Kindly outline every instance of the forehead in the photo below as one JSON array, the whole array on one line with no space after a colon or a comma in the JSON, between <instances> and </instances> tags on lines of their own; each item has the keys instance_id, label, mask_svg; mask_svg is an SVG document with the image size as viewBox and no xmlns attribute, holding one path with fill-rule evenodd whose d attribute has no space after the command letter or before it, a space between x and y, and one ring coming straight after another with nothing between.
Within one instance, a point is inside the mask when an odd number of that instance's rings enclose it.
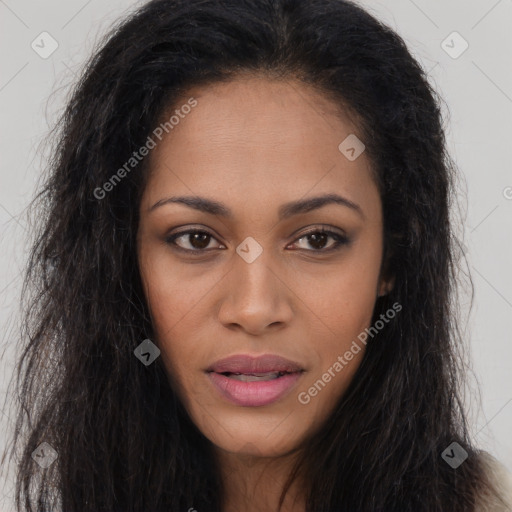
<instances>
[{"instance_id":1,"label":"forehead","mask_svg":"<svg viewBox=\"0 0 512 512\"><path fill-rule=\"evenodd\" d=\"M257 77L244 77L230 81L192 88L180 100L176 100L164 119L184 105L191 96L197 101L197 106L171 131L179 140L182 151L194 151L198 149L215 151L227 147L236 148L235 156L237 152L263 146L272 153L306 150L313 153L315 148L321 149L329 144L334 143L344 134L355 133L357 129L342 112L340 105L327 98L312 87L294 80L280 81Z\"/></svg>"},{"instance_id":2,"label":"forehead","mask_svg":"<svg viewBox=\"0 0 512 512\"><path fill-rule=\"evenodd\" d=\"M258 195L261 202L281 201L284 195L294 199L309 193L339 191L361 201L361 195L374 185L369 163L364 152L356 160L350 161L338 147L349 136L361 136L356 126L343 113L340 106L309 86L293 80L281 81L251 77L189 89L161 119L167 119L191 98L198 102L187 114L182 113L178 123L164 136L150 155L151 176L148 185L148 194L158 201L158 192L177 190L198 195L233 196L233 199Z\"/></svg>"}]
</instances>

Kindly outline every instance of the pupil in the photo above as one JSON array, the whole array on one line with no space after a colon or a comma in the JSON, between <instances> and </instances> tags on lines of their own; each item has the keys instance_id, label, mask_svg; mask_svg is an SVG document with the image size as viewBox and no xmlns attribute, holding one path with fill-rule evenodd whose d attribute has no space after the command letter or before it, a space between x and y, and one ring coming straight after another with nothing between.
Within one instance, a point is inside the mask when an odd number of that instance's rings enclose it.
<instances>
[{"instance_id":1,"label":"pupil","mask_svg":"<svg viewBox=\"0 0 512 512\"><path fill-rule=\"evenodd\" d=\"M208 246L209 240L208 240L210 235L209 235L205 233L194 233L190 235L191 239L191 244L193 247L200 248L204 248Z\"/></svg>"},{"instance_id":2,"label":"pupil","mask_svg":"<svg viewBox=\"0 0 512 512\"><path fill-rule=\"evenodd\" d=\"M320 249L324 247L326 242L327 234L323 233L320 233L316 234L312 234L307 236L310 238L310 242L316 249ZM315 241L317 244L319 239L322 239L322 241L319 245L315 245Z\"/></svg>"},{"instance_id":3,"label":"pupil","mask_svg":"<svg viewBox=\"0 0 512 512\"><path fill-rule=\"evenodd\" d=\"M210 235L203 233L194 233L189 235L189 240L192 246L196 248L202 249L208 246L209 242ZM325 233L318 233L314 234L307 235L310 244L317 249L325 247L326 240L329 236Z\"/></svg>"}]
</instances>

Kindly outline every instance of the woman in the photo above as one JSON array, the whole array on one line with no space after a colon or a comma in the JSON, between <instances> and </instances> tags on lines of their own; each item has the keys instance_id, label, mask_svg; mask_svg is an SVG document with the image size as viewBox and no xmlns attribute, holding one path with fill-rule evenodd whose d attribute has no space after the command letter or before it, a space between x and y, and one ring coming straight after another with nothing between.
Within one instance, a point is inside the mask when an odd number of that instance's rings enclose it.
<instances>
[{"instance_id":1,"label":"woman","mask_svg":"<svg viewBox=\"0 0 512 512\"><path fill-rule=\"evenodd\" d=\"M347 0L152 0L116 28L90 62L66 109L47 184L36 203L41 220L26 279L36 290L27 309L26 348L19 365L20 431L27 434L18 471L17 502L18 510L107 511L445 511L510 510L502 465L472 445L459 395L462 359L453 303L458 259L449 219L455 168L446 151L438 98L398 35ZM32 423L25 426L23 410L31 411Z\"/></svg>"}]
</instances>

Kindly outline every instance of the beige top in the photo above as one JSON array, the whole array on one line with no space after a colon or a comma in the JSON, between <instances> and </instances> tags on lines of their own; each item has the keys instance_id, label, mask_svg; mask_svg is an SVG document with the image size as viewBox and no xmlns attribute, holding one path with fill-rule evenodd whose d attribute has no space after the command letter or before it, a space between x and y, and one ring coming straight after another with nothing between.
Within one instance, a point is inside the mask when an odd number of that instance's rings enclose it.
<instances>
[{"instance_id":1,"label":"beige top","mask_svg":"<svg viewBox=\"0 0 512 512\"><path fill-rule=\"evenodd\" d=\"M487 452L481 451L480 455L488 471L489 478L501 494L503 502L488 496L479 496L475 510L477 512L512 512L512 474L500 462Z\"/></svg>"}]
</instances>

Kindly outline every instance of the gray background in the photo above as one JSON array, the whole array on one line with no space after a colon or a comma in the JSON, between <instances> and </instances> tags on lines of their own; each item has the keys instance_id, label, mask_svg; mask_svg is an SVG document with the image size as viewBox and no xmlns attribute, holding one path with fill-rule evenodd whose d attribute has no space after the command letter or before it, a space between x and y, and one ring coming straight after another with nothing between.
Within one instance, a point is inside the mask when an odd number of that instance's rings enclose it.
<instances>
[{"instance_id":1,"label":"gray background","mask_svg":"<svg viewBox=\"0 0 512 512\"><path fill-rule=\"evenodd\" d=\"M459 188L464 218L457 235L465 240L475 291L473 310L469 310L469 294L463 296L464 316L467 320L466 331L475 378L467 402L471 412L471 433L477 445L493 454L512 472L512 394L510 322L512 318L512 245L511 241L512 209L511 135L512 129L512 0L452 0L440 2L421 0L360 0L362 6L399 32L429 75L432 84L445 100L445 124L450 152L464 175ZM0 38L2 46L0 85L1 126L0 209L0 234L2 245L0 256L0 329L1 336L0 389L2 400L10 376L18 339L16 332L22 269L27 249L24 210L33 194L41 167L46 156L38 145L53 125L85 60L112 22L142 3L125 0L54 0L42 2L22 0L0 0ZM30 46L44 30L58 42L58 49L44 60ZM4 473L0 477L0 511L11 512L12 476ZM9 410L0 411L0 451L4 449L7 431L12 427ZM452 34L455 30L470 46L458 58L452 58L441 45L446 39L453 53L461 48L462 41ZM479 385L481 400L479 404L476 381Z\"/></svg>"}]
</instances>

